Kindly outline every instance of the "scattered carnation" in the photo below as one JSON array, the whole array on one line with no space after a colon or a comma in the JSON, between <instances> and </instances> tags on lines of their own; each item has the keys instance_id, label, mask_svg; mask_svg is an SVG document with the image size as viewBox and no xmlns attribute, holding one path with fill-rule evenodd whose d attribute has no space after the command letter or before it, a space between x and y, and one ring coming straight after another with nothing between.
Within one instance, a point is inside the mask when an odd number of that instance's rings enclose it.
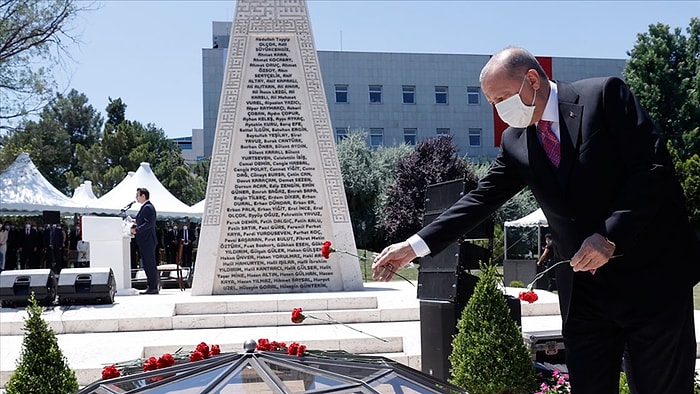
<instances>
[{"instance_id":1,"label":"scattered carnation","mask_svg":"<svg viewBox=\"0 0 700 394\"><path fill-rule=\"evenodd\" d=\"M157 360L155 357L150 357L144 362L143 367L143 371L150 371L158 369L158 365Z\"/></svg>"},{"instance_id":2,"label":"scattered carnation","mask_svg":"<svg viewBox=\"0 0 700 394\"><path fill-rule=\"evenodd\" d=\"M195 351L190 354L189 359L191 362L203 360L204 359L204 355L199 351Z\"/></svg>"},{"instance_id":3,"label":"scattered carnation","mask_svg":"<svg viewBox=\"0 0 700 394\"><path fill-rule=\"evenodd\" d=\"M331 247L331 242L329 241L325 241L322 246L321 251L322 256L326 259L329 259L331 253L336 251Z\"/></svg>"},{"instance_id":4,"label":"scattered carnation","mask_svg":"<svg viewBox=\"0 0 700 394\"><path fill-rule=\"evenodd\" d=\"M205 359L210 357L210 349L208 345L204 342L200 342L202 343L198 344L195 351L197 351L201 353Z\"/></svg>"},{"instance_id":5,"label":"scattered carnation","mask_svg":"<svg viewBox=\"0 0 700 394\"><path fill-rule=\"evenodd\" d=\"M538 295L532 290L530 290L526 292L520 292L518 298L521 300L529 302L527 303L532 303L538 300Z\"/></svg>"},{"instance_id":6,"label":"scattered carnation","mask_svg":"<svg viewBox=\"0 0 700 394\"><path fill-rule=\"evenodd\" d=\"M292 314L291 321L296 324L299 324L303 322L306 318L306 317L302 312L302 308L294 308L292 312Z\"/></svg>"},{"instance_id":7,"label":"scattered carnation","mask_svg":"<svg viewBox=\"0 0 700 394\"><path fill-rule=\"evenodd\" d=\"M158 359L156 364L158 369L162 368L166 368L171 366L175 364L175 360L171 354L169 353L165 353L164 355L159 358Z\"/></svg>"},{"instance_id":8,"label":"scattered carnation","mask_svg":"<svg viewBox=\"0 0 700 394\"><path fill-rule=\"evenodd\" d=\"M115 365L111 365L104 368L102 372L102 380L106 380L114 378L121 376L121 372L117 369Z\"/></svg>"},{"instance_id":9,"label":"scattered carnation","mask_svg":"<svg viewBox=\"0 0 700 394\"><path fill-rule=\"evenodd\" d=\"M217 344L211 346L210 353L212 356L220 354L220 346Z\"/></svg>"}]
</instances>

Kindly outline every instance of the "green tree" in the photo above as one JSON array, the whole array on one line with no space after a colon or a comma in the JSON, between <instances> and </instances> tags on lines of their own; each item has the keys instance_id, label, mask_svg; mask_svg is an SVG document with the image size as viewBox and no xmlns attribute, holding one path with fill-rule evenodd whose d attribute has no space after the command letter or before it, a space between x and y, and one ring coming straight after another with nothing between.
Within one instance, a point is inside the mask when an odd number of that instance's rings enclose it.
<instances>
[{"instance_id":1,"label":"green tree","mask_svg":"<svg viewBox=\"0 0 700 394\"><path fill-rule=\"evenodd\" d=\"M381 205L385 192L387 183L393 180L396 160L410 151L410 147L403 145L395 147L381 147L374 151L367 143L368 134L361 130L353 130L343 139L337 145L338 156L355 239L357 246L364 249L373 249L379 247L383 244L383 233L381 227L378 225L381 211Z\"/></svg>"},{"instance_id":2,"label":"green tree","mask_svg":"<svg viewBox=\"0 0 700 394\"><path fill-rule=\"evenodd\" d=\"M9 132L6 136L0 137L0 144L3 148L0 154L0 168L5 168L12 163L21 152L27 152L39 170L53 186L68 195L80 182L75 182L73 174L82 172L76 152L76 147L80 145L89 147L98 140L102 123L102 119L98 112L89 104L85 95L73 90L66 95L59 94L47 105L42 109L38 121L25 121L21 127Z\"/></svg>"},{"instance_id":3,"label":"green tree","mask_svg":"<svg viewBox=\"0 0 700 394\"><path fill-rule=\"evenodd\" d=\"M13 120L38 111L52 98L55 84L51 71L67 57L66 44L77 41L77 37L70 31L71 23L84 8L77 7L75 0L5 0L0 3L0 120ZM8 122L0 122L0 129L9 128Z\"/></svg>"},{"instance_id":4,"label":"green tree","mask_svg":"<svg viewBox=\"0 0 700 394\"><path fill-rule=\"evenodd\" d=\"M32 292L27 309L28 316L25 320L24 329L26 333L23 341L21 354L17 362L17 367L7 383L5 389L7 394L68 394L75 393L79 387L74 371L69 366L59 346L55 333L41 317L43 309L38 304Z\"/></svg>"},{"instance_id":5,"label":"green tree","mask_svg":"<svg viewBox=\"0 0 700 394\"><path fill-rule=\"evenodd\" d=\"M688 206L688 212L691 224L695 229L700 229L700 155L696 154L686 160L680 159L678 152L669 142L667 145L675 164L675 168L681 183Z\"/></svg>"},{"instance_id":6,"label":"green tree","mask_svg":"<svg viewBox=\"0 0 700 394\"><path fill-rule=\"evenodd\" d=\"M450 382L464 388L471 394L528 394L533 392L536 386L535 373L529 352L523 340L520 329L510 315L504 295L497 285L497 271L494 265L482 265L482 272L474 291L458 323L457 332L452 343L453 350L449 358L452 367Z\"/></svg>"},{"instance_id":7,"label":"green tree","mask_svg":"<svg viewBox=\"0 0 700 394\"><path fill-rule=\"evenodd\" d=\"M680 159L685 160L696 154L700 154L700 139L697 132L700 122L700 18L692 17L685 36L680 28L671 29L668 25L660 24L650 25L647 33L638 34L636 42L632 50L628 52L630 58L623 72L626 82L655 121L666 139L670 140L679 153Z\"/></svg>"},{"instance_id":8,"label":"green tree","mask_svg":"<svg viewBox=\"0 0 700 394\"><path fill-rule=\"evenodd\" d=\"M388 188L384 208L385 216L381 224L387 235L387 242L391 243L403 240L421 228L425 209L425 192L428 185L458 179L465 179L472 187L477 182L473 173L468 173L465 159L457 156L457 148L454 146L452 136L441 136L435 138L427 139L417 144L411 153L397 162L395 180Z\"/></svg>"},{"instance_id":9,"label":"green tree","mask_svg":"<svg viewBox=\"0 0 700 394\"><path fill-rule=\"evenodd\" d=\"M165 187L176 197L190 206L204 198L206 186L206 181L192 172L186 164L176 143L168 139L163 130L152 124L144 125L137 121L127 120L126 115L127 105L119 98L109 101L107 108L107 120L100 140L88 148L79 145L75 148L79 164L83 170L81 174L72 174L75 179L81 178L92 181L95 194L99 196L107 192L123 180L129 171L136 171L142 162L148 162L154 174Z\"/></svg>"}]
</instances>

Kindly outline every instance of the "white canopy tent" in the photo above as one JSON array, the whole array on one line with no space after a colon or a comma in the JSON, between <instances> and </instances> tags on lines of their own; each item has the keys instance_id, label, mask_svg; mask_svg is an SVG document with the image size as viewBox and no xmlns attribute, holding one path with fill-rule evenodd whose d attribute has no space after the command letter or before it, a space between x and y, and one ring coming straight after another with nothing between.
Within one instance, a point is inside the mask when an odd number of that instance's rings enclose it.
<instances>
[{"instance_id":1,"label":"white canopy tent","mask_svg":"<svg viewBox=\"0 0 700 394\"><path fill-rule=\"evenodd\" d=\"M92 202L93 202L97 199L92 188L92 181L85 181L75 189L71 198L71 200L78 204L82 206L88 206Z\"/></svg>"},{"instance_id":2,"label":"white canopy tent","mask_svg":"<svg viewBox=\"0 0 700 394\"><path fill-rule=\"evenodd\" d=\"M547 220L541 208L540 208L519 219L511 221L506 221L504 224L504 259L507 259L508 244L507 243L507 231L506 231L508 227L537 227L537 242L539 243L541 239L541 228L547 226L548 224Z\"/></svg>"},{"instance_id":3,"label":"white canopy tent","mask_svg":"<svg viewBox=\"0 0 700 394\"><path fill-rule=\"evenodd\" d=\"M124 180L103 196L88 205L88 210L99 212L119 214L123 208L127 207L131 202L135 201L136 188L147 188L150 194L150 199L155 207L159 217L201 217L201 214L192 211L191 207L182 202L174 196L162 185L153 172L149 163L143 162L137 171L126 176ZM135 216L142 205L136 202L127 210L126 214Z\"/></svg>"},{"instance_id":4,"label":"white canopy tent","mask_svg":"<svg viewBox=\"0 0 700 394\"><path fill-rule=\"evenodd\" d=\"M195 204L190 207L192 214L196 216L201 217L203 216L204 208L205 208L206 198Z\"/></svg>"},{"instance_id":5,"label":"white canopy tent","mask_svg":"<svg viewBox=\"0 0 700 394\"><path fill-rule=\"evenodd\" d=\"M63 213L82 213L81 206L73 201L53 186L39 171L31 159L28 153L22 152L15 160L0 176L0 212L7 214L35 214L44 211L59 211Z\"/></svg>"}]
</instances>

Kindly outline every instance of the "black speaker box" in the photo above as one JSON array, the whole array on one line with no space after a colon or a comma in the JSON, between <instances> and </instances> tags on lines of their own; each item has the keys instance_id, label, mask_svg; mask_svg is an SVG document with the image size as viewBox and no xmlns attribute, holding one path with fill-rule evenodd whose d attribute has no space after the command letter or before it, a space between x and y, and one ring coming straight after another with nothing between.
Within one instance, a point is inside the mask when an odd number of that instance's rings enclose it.
<instances>
[{"instance_id":1,"label":"black speaker box","mask_svg":"<svg viewBox=\"0 0 700 394\"><path fill-rule=\"evenodd\" d=\"M437 378L447 381L450 377L450 367L449 356L452 352L452 340L457 331L457 324L468 301L468 299L456 302L433 300L420 300L421 355L422 371ZM506 302L509 308L510 317L521 327L521 314L520 299L506 295Z\"/></svg>"},{"instance_id":2,"label":"black speaker box","mask_svg":"<svg viewBox=\"0 0 700 394\"><path fill-rule=\"evenodd\" d=\"M25 270L8 270L0 272L0 300L3 307L27 306L32 291L38 304L46 306L52 304L56 297L56 278L50 269L29 269Z\"/></svg>"},{"instance_id":3,"label":"black speaker box","mask_svg":"<svg viewBox=\"0 0 700 394\"><path fill-rule=\"evenodd\" d=\"M112 269L107 267L91 267L89 268L67 268L62 270L59 278L57 291L59 304L63 305L74 304L112 304L117 290L116 280Z\"/></svg>"},{"instance_id":4,"label":"black speaker box","mask_svg":"<svg viewBox=\"0 0 700 394\"><path fill-rule=\"evenodd\" d=\"M464 195L465 191L465 182L461 179L434 184L432 184L427 186L425 196L425 211L426 215L440 213L448 208Z\"/></svg>"},{"instance_id":5,"label":"black speaker box","mask_svg":"<svg viewBox=\"0 0 700 394\"><path fill-rule=\"evenodd\" d=\"M44 224L59 224L60 222L60 211L42 211L43 221Z\"/></svg>"}]
</instances>

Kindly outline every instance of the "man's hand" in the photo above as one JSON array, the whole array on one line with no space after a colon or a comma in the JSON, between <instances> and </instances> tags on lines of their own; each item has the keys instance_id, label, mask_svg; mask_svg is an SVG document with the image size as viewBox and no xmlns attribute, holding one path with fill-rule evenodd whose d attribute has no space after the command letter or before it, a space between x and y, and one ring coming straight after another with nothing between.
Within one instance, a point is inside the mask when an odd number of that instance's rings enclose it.
<instances>
[{"instance_id":1,"label":"man's hand","mask_svg":"<svg viewBox=\"0 0 700 394\"><path fill-rule=\"evenodd\" d=\"M580 271L589 271L594 270L606 264L613 255L615 251L615 245L600 234L596 233L585 239L580 248L572 258L570 264L575 272Z\"/></svg>"},{"instance_id":2,"label":"man's hand","mask_svg":"<svg viewBox=\"0 0 700 394\"><path fill-rule=\"evenodd\" d=\"M381 253L376 256L372 265L373 275L373 279L383 281L390 281L393 277L396 271L417 257L413 249L407 241L404 242L393 244L383 249Z\"/></svg>"}]
</instances>

